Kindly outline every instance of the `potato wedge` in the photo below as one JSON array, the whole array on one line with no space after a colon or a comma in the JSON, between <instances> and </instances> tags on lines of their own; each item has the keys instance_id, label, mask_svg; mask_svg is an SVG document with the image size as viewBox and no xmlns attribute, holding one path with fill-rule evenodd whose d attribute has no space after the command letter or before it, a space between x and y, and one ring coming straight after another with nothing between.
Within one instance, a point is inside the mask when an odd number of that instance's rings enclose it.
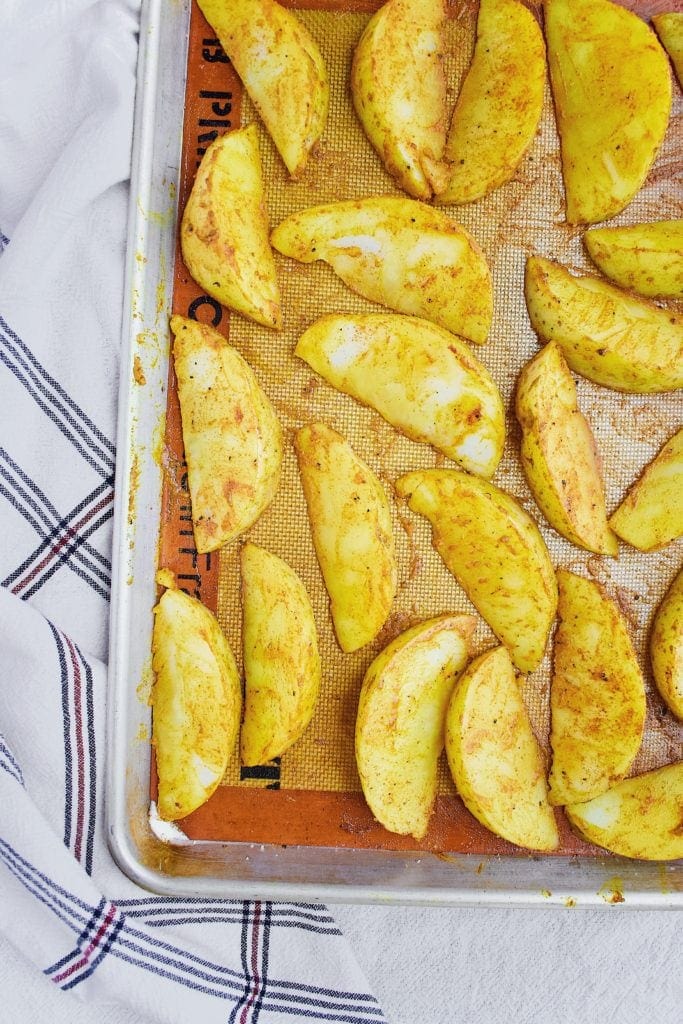
<instances>
[{"instance_id":1,"label":"potato wedge","mask_svg":"<svg viewBox=\"0 0 683 1024\"><path fill-rule=\"evenodd\" d=\"M317 556L330 600L334 628L342 651L350 652L361 648L375 637L388 617L397 588L397 568L389 502L381 484L373 472L355 453L342 436L324 423L312 423L297 431L294 442Z\"/></svg>"},{"instance_id":2,"label":"potato wedge","mask_svg":"<svg viewBox=\"0 0 683 1024\"><path fill-rule=\"evenodd\" d=\"M270 0L198 0L199 6L214 31L245 87L291 176L299 177L325 129L329 105L329 83L327 71L317 44L293 12Z\"/></svg>"},{"instance_id":3,"label":"potato wedge","mask_svg":"<svg viewBox=\"0 0 683 1024\"><path fill-rule=\"evenodd\" d=\"M519 0L481 0L477 25L477 37L473 59L459 94L446 143L446 157L452 164L449 183L439 196L439 202L464 203L481 198L513 177L536 132L542 111L546 71L545 49L542 32L534 15Z\"/></svg>"},{"instance_id":4,"label":"potato wedge","mask_svg":"<svg viewBox=\"0 0 683 1024\"><path fill-rule=\"evenodd\" d=\"M650 654L655 682L663 699L673 714L683 721L683 570L681 570L666 594L655 615L650 640Z\"/></svg>"},{"instance_id":5,"label":"potato wedge","mask_svg":"<svg viewBox=\"0 0 683 1024\"><path fill-rule=\"evenodd\" d=\"M272 500L279 484L282 455L281 429L272 406L245 360L210 326L175 315L170 324L175 337L173 351L192 510L192 518L196 548L199 553L210 552L233 540L252 525Z\"/></svg>"},{"instance_id":6,"label":"potato wedge","mask_svg":"<svg viewBox=\"0 0 683 1024\"><path fill-rule=\"evenodd\" d=\"M484 343L491 325L493 305L490 271L480 248L468 232L441 212L414 200L390 196L327 204L303 210L287 218L271 233L272 244L279 252L305 263L322 260L328 263L345 284L362 296L403 313L423 317L473 342Z\"/></svg>"},{"instance_id":7,"label":"potato wedge","mask_svg":"<svg viewBox=\"0 0 683 1024\"><path fill-rule=\"evenodd\" d=\"M153 667L156 678L152 694L153 716L153 744L155 748L158 783L157 810L163 820L175 820L186 816L208 800L224 776L229 757L235 747L241 712L241 685L233 654L214 615L195 598L176 588L174 575L163 569L157 577L159 583L167 587L155 608L152 645Z\"/></svg>"},{"instance_id":8,"label":"potato wedge","mask_svg":"<svg viewBox=\"0 0 683 1024\"><path fill-rule=\"evenodd\" d=\"M434 546L482 616L509 651L513 662L521 671L533 671L542 659L557 603L557 586L550 557L536 525L514 499L490 483L454 470L434 469L407 473L395 483L397 494L407 498L410 509L426 516L432 525Z\"/></svg>"},{"instance_id":9,"label":"potato wedge","mask_svg":"<svg viewBox=\"0 0 683 1024\"><path fill-rule=\"evenodd\" d=\"M630 490L610 519L610 525L617 535L641 551L652 551L664 546L683 534L683 428L681 428L663 447Z\"/></svg>"},{"instance_id":10,"label":"potato wedge","mask_svg":"<svg viewBox=\"0 0 683 1024\"><path fill-rule=\"evenodd\" d=\"M543 341L557 341L571 369L594 382L623 392L652 393L683 387L683 317L627 293L592 276L575 277L559 264L539 257L527 259L525 279L525 297L532 325Z\"/></svg>"},{"instance_id":11,"label":"potato wedge","mask_svg":"<svg viewBox=\"0 0 683 1024\"><path fill-rule=\"evenodd\" d=\"M623 617L615 604L596 583L560 568L557 574L559 586L559 623L555 638L554 664L551 686L551 744L553 755L550 776L550 803L555 804L572 804L593 799L627 774L640 746L645 722L646 705L644 682Z\"/></svg>"},{"instance_id":12,"label":"potato wedge","mask_svg":"<svg viewBox=\"0 0 683 1024\"><path fill-rule=\"evenodd\" d=\"M295 572L279 557L251 543L246 543L241 552L244 668L245 680L244 714L240 737L241 762L246 766L263 764L281 755L299 739L313 715L321 683L321 666L315 622L309 597L303 584Z\"/></svg>"},{"instance_id":13,"label":"potato wedge","mask_svg":"<svg viewBox=\"0 0 683 1024\"><path fill-rule=\"evenodd\" d=\"M637 15L608 0L545 0L544 11L551 83L561 144L562 170L566 195L566 220L571 223L592 223L609 219L628 205L645 180L665 134L671 105L671 77L666 56L654 33ZM638 87L634 89L634 68L637 68Z\"/></svg>"},{"instance_id":14,"label":"potato wedge","mask_svg":"<svg viewBox=\"0 0 683 1024\"><path fill-rule=\"evenodd\" d=\"M367 24L354 53L351 74L351 91L355 109L368 138L382 160L388 172L406 192L420 199L430 199L433 193L442 190L447 180L448 166L443 160L446 132L446 82L442 61L442 32L447 10L446 0L423 0L418 5L411 0L387 0Z\"/></svg>"},{"instance_id":15,"label":"potato wedge","mask_svg":"<svg viewBox=\"0 0 683 1024\"><path fill-rule=\"evenodd\" d=\"M683 12L671 12L652 16L652 22L658 36L671 59L680 85L683 89Z\"/></svg>"},{"instance_id":16,"label":"potato wedge","mask_svg":"<svg viewBox=\"0 0 683 1024\"><path fill-rule=\"evenodd\" d=\"M332 385L375 409L390 423L412 439L431 444L470 472L486 477L492 476L501 458L504 443L505 419L501 395L489 373L463 341L441 328L422 319L394 314L329 315L315 322L299 339L295 352Z\"/></svg>"},{"instance_id":17,"label":"potato wedge","mask_svg":"<svg viewBox=\"0 0 683 1024\"><path fill-rule=\"evenodd\" d=\"M280 298L273 255L268 239L269 225L265 205L256 125L250 125L245 128L220 136L208 148L203 157L182 217L180 235L183 258L192 277L206 292L224 305L265 326L279 329L281 325Z\"/></svg>"},{"instance_id":18,"label":"potato wedge","mask_svg":"<svg viewBox=\"0 0 683 1024\"><path fill-rule=\"evenodd\" d=\"M683 857L683 762L677 762L620 782L601 795L589 801L565 807L565 812L573 828L589 841L621 856L645 860L675 860Z\"/></svg>"},{"instance_id":19,"label":"potato wedge","mask_svg":"<svg viewBox=\"0 0 683 1024\"><path fill-rule=\"evenodd\" d=\"M468 810L493 833L520 846L536 850L555 850L560 843L553 810L548 802L544 759L531 725L508 651L502 646L476 657L459 678L452 695L446 717L445 742L449 766L455 785Z\"/></svg>"},{"instance_id":20,"label":"potato wedge","mask_svg":"<svg viewBox=\"0 0 683 1024\"><path fill-rule=\"evenodd\" d=\"M413 627L397 637L375 658L365 675L359 699L355 736L356 761L365 798L376 819L389 831L421 839L426 833L437 790L437 763L444 745L444 720L448 703L457 675L467 663L470 638L477 622L472 615L457 614L439 616Z\"/></svg>"},{"instance_id":21,"label":"potato wedge","mask_svg":"<svg viewBox=\"0 0 683 1024\"><path fill-rule=\"evenodd\" d=\"M600 554L616 555L618 551L617 539L607 525L604 490L599 458L590 426L578 408L575 384L558 345L551 341L523 369L518 382L516 398L516 415L522 429L521 461L529 485L540 508L550 523L560 534L581 547Z\"/></svg>"},{"instance_id":22,"label":"potato wedge","mask_svg":"<svg viewBox=\"0 0 683 1024\"><path fill-rule=\"evenodd\" d=\"M683 220L670 220L622 227L594 228L585 233L584 242L592 260L605 275L621 287L629 289L647 297L683 298Z\"/></svg>"}]
</instances>

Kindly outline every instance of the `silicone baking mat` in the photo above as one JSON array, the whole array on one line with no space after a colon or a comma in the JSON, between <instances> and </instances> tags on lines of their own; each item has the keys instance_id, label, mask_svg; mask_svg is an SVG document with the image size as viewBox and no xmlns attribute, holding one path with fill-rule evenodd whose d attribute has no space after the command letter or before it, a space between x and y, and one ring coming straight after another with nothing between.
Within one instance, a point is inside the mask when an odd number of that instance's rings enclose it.
<instances>
[{"instance_id":1,"label":"silicone baking mat","mask_svg":"<svg viewBox=\"0 0 683 1024\"><path fill-rule=\"evenodd\" d=\"M276 254L285 326L278 334L229 314L190 280L177 250L172 310L214 324L248 360L278 411L286 441L281 487L274 501L250 532L248 538L283 557L301 576L311 597L318 627L323 669L322 697L306 734L283 758L256 768L241 769L236 751L222 785L208 803L179 824L192 838L317 845L429 850L433 852L524 853L491 835L468 814L457 796L442 758L437 806L424 841L391 835L375 822L362 797L354 760L353 741L357 699L365 670L379 650L409 625L443 611L475 611L432 547L430 526L394 496L393 481L408 469L442 465L447 461L430 447L408 441L373 412L332 389L291 353L305 327L327 312L369 312L379 307L351 293L322 262L304 266ZM507 411L507 444L494 482L516 497L538 523L555 563L600 581L618 602L627 619L649 686L647 730L633 773L682 758L683 731L661 702L651 683L646 645L651 615L680 565L680 544L646 556L621 544L618 560L591 555L563 540L546 523L530 495L519 462L519 430L512 410L515 381L521 368L539 349L522 297L526 255L539 252L580 271L592 269L582 249L581 230L566 225L558 143L549 85L539 131L514 180L475 204L444 208L473 234L487 255L494 282L494 322L488 343L474 349L501 388ZM324 202L398 192L363 133L352 107L348 83L352 51L376 3L291 3L320 46L330 74L331 107L320 150L300 180L292 182L212 31L195 5L192 12L179 210L183 208L201 156L215 135L255 120L258 125L268 208L272 226L298 209ZM296 427L320 418L340 431L380 477L392 501L400 586L390 619L374 642L353 655L342 654L332 631L328 600L312 544L291 438ZM213 555L198 555L194 547L175 383L171 369L164 460L165 476L160 563L176 571L181 586L216 610L238 660L242 657L238 542ZM591 422L604 465L608 510L615 508L634 479L681 422L681 400L677 395L625 396L577 379L580 406ZM666 139L644 189L614 224L681 216L680 183L681 100L675 85L674 108ZM474 45L477 4L453 5L446 35L446 69L451 109ZM542 666L524 681L524 694L536 733L547 750L551 642ZM573 836L559 811L563 854L599 852ZM473 651L478 652L498 642L479 617Z\"/></svg>"}]
</instances>

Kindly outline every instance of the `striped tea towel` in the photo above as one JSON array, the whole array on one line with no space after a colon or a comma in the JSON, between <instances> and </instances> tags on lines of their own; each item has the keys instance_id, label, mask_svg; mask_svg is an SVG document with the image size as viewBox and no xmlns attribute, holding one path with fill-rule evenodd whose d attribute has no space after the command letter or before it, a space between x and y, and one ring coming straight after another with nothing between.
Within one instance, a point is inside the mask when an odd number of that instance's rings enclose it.
<instances>
[{"instance_id":1,"label":"striped tea towel","mask_svg":"<svg viewBox=\"0 0 683 1024\"><path fill-rule=\"evenodd\" d=\"M59 987L94 1005L118 1003L147 1022L344 1021L376 1024L384 1019L343 937L324 906L154 897L137 888L113 865L103 837L102 794L107 634L118 353L138 15L138 0L3 0L0 16L0 542L0 646L4 674L0 686L0 934Z\"/></svg>"}]
</instances>

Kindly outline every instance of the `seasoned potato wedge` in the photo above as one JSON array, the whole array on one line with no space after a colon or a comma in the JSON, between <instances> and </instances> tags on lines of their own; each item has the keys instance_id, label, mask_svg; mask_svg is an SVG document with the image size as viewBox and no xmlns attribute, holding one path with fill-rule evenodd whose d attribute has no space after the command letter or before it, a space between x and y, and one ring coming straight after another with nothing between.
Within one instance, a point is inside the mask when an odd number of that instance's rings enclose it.
<instances>
[{"instance_id":1,"label":"seasoned potato wedge","mask_svg":"<svg viewBox=\"0 0 683 1024\"><path fill-rule=\"evenodd\" d=\"M182 428L192 508L192 518L196 548L201 553L212 551L234 539L252 525L272 500L279 484L282 450L281 428L271 404L245 360L210 326L174 315L170 325L175 337L173 353L182 421Z\"/></svg>"},{"instance_id":2,"label":"seasoned potato wedge","mask_svg":"<svg viewBox=\"0 0 683 1024\"><path fill-rule=\"evenodd\" d=\"M301 428L295 435L295 448L317 556L330 598L332 619L340 646L345 653L357 650L374 638L388 617L397 588L397 570L389 502L381 483L367 465L359 458L341 435L324 423L314 423Z\"/></svg>"},{"instance_id":3,"label":"seasoned potato wedge","mask_svg":"<svg viewBox=\"0 0 683 1024\"><path fill-rule=\"evenodd\" d=\"M607 525L604 490L599 459L590 427L577 405L576 387L559 347L552 341L522 369L517 388L516 414L522 429L521 454L522 466L537 503L552 526L560 533L574 543L596 553L617 555L618 541Z\"/></svg>"},{"instance_id":4,"label":"seasoned potato wedge","mask_svg":"<svg viewBox=\"0 0 683 1024\"><path fill-rule=\"evenodd\" d=\"M306 589L296 573L279 557L251 543L242 547L241 556L245 692L244 714L240 737L241 762L246 766L262 764L284 753L302 735L314 712L321 681L321 666L314 615Z\"/></svg>"},{"instance_id":5,"label":"seasoned potato wedge","mask_svg":"<svg viewBox=\"0 0 683 1024\"><path fill-rule=\"evenodd\" d=\"M433 193L442 190L447 180L448 168L443 159L446 131L446 82L442 61L442 30L446 17L446 0L423 0L418 5L411 0L387 0L367 24L354 53L351 74L351 91L355 109L366 133L389 173L406 192L420 199L430 199Z\"/></svg>"},{"instance_id":6,"label":"seasoned potato wedge","mask_svg":"<svg viewBox=\"0 0 683 1024\"><path fill-rule=\"evenodd\" d=\"M683 298L683 220L671 220L621 227L594 228L585 233L584 242L592 260L604 274L621 287L629 289L647 297L658 297Z\"/></svg>"},{"instance_id":7,"label":"seasoned potato wedge","mask_svg":"<svg viewBox=\"0 0 683 1024\"><path fill-rule=\"evenodd\" d=\"M437 790L437 762L444 745L444 722L447 706L457 674L466 665L470 638L477 623L473 616L458 614L440 616L413 627L397 637L373 661L366 673L360 694L355 733L356 761L365 799L377 820L390 831L421 839L426 833Z\"/></svg>"},{"instance_id":8,"label":"seasoned potato wedge","mask_svg":"<svg viewBox=\"0 0 683 1024\"><path fill-rule=\"evenodd\" d=\"M642 551L651 551L664 546L683 534L683 428L681 428L663 447L630 490L610 520L610 526L622 539Z\"/></svg>"},{"instance_id":9,"label":"seasoned potato wedge","mask_svg":"<svg viewBox=\"0 0 683 1024\"><path fill-rule=\"evenodd\" d=\"M199 7L214 30L265 125L290 174L295 178L302 172L325 127L329 102L329 82L326 68L316 42L294 13L271 0L198 0Z\"/></svg>"},{"instance_id":10,"label":"seasoned potato wedge","mask_svg":"<svg viewBox=\"0 0 683 1024\"><path fill-rule=\"evenodd\" d=\"M182 217L180 235L183 258L192 277L207 293L226 306L265 326L276 328L281 326L280 298L273 255L268 239L269 225L265 205L256 125L250 126L218 137L207 149L196 175L193 187Z\"/></svg>"},{"instance_id":11,"label":"seasoned potato wedge","mask_svg":"<svg viewBox=\"0 0 683 1024\"><path fill-rule=\"evenodd\" d=\"M407 498L411 509L426 516L432 525L434 546L482 616L510 652L513 663L522 671L533 671L541 661L557 604L557 586L550 557L536 525L514 499L490 483L457 471L433 469L407 473L396 482L397 494Z\"/></svg>"},{"instance_id":12,"label":"seasoned potato wedge","mask_svg":"<svg viewBox=\"0 0 683 1024\"><path fill-rule=\"evenodd\" d=\"M598 584L561 569L558 573L559 593L559 623L555 638L554 664L551 686L551 744L553 755L550 777L550 801L554 804L570 804L591 800L626 775L640 747L645 720L646 704L643 678L622 616L614 602L608 598Z\"/></svg>"},{"instance_id":13,"label":"seasoned potato wedge","mask_svg":"<svg viewBox=\"0 0 683 1024\"><path fill-rule=\"evenodd\" d=\"M174 577L167 569L158 573L158 582L167 587L155 608L152 645L153 667L156 678L152 694L153 714L153 744L155 748L158 783L157 805L159 816L166 821L184 817L208 800L225 774L228 759L235 746L241 713L241 686L233 654L214 615L199 601L176 588Z\"/></svg>"},{"instance_id":14,"label":"seasoned potato wedge","mask_svg":"<svg viewBox=\"0 0 683 1024\"><path fill-rule=\"evenodd\" d=\"M593 276L575 277L559 264L539 257L530 257L526 263L525 296L532 325L544 341L557 341L571 369L595 382L620 391L640 393L662 392L683 386L683 317L627 293Z\"/></svg>"},{"instance_id":15,"label":"seasoned potato wedge","mask_svg":"<svg viewBox=\"0 0 683 1024\"><path fill-rule=\"evenodd\" d=\"M529 719L508 651L503 646L484 653L471 663L458 680L447 710L445 741L449 765L456 787L468 810L492 832L517 845L536 850L553 850L560 844L553 810L548 802L544 760Z\"/></svg>"},{"instance_id":16,"label":"seasoned potato wedge","mask_svg":"<svg viewBox=\"0 0 683 1024\"><path fill-rule=\"evenodd\" d=\"M544 40L538 22L529 9L517 0L481 0L477 25L477 37L473 59L459 95L447 139L446 158L452 163L449 183L438 198L443 202L464 203L479 199L512 178L536 132L542 111L546 69Z\"/></svg>"},{"instance_id":17,"label":"seasoned potato wedge","mask_svg":"<svg viewBox=\"0 0 683 1024\"><path fill-rule=\"evenodd\" d=\"M662 697L674 715L683 721L683 570L681 570L666 594L655 615L650 640L650 654L655 682Z\"/></svg>"},{"instance_id":18,"label":"seasoned potato wedge","mask_svg":"<svg viewBox=\"0 0 683 1024\"><path fill-rule=\"evenodd\" d=\"M672 12L652 16L652 23L662 43L669 55L673 63L679 83L683 86L683 12Z\"/></svg>"},{"instance_id":19,"label":"seasoned potato wedge","mask_svg":"<svg viewBox=\"0 0 683 1024\"><path fill-rule=\"evenodd\" d=\"M671 100L671 77L666 57L653 31L636 15L610 0L545 0L544 9L551 83L561 144L562 167L566 196L566 219L571 223L592 223L605 220L622 210L642 186L665 134L668 123ZM634 69L637 68L638 87L634 89Z\"/></svg>"},{"instance_id":20,"label":"seasoned potato wedge","mask_svg":"<svg viewBox=\"0 0 683 1024\"><path fill-rule=\"evenodd\" d=\"M299 339L295 352L332 385L375 409L390 423L414 440L430 443L470 472L486 477L492 476L501 457L504 443L505 419L501 395L489 373L463 341L443 329L423 319L392 314L328 315L315 322Z\"/></svg>"},{"instance_id":21,"label":"seasoned potato wedge","mask_svg":"<svg viewBox=\"0 0 683 1024\"><path fill-rule=\"evenodd\" d=\"M289 217L272 232L271 242L279 252L305 263L324 259L350 288L365 297L403 313L423 317L473 342L484 343L491 325L493 304L490 272L480 248L468 232L441 212L414 200L388 196L328 204L303 210Z\"/></svg>"},{"instance_id":22,"label":"seasoned potato wedge","mask_svg":"<svg viewBox=\"0 0 683 1024\"><path fill-rule=\"evenodd\" d=\"M565 812L571 824L585 839L618 855L643 860L675 860L683 857L683 762L678 762L620 782L601 795L587 802L566 806Z\"/></svg>"}]
</instances>

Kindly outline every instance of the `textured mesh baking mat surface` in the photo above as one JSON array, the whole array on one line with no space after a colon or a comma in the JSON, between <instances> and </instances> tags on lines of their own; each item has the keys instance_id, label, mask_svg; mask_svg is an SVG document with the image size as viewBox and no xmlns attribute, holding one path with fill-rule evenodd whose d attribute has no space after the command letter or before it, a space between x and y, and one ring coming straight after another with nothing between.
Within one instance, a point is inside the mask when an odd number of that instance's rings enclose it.
<instances>
[{"instance_id":1,"label":"textured mesh baking mat surface","mask_svg":"<svg viewBox=\"0 0 683 1024\"><path fill-rule=\"evenodd\" d=\"M432 547L430 525L394 496L393 483L406 470L450 464L431 448L404 438L372 411L331 388L292 353L300 334L323 314L367 312L381 308L349 291L324 263L302 265L276 254L285 326L278 334L233 315L229 323L230 342L247 358L277 409L286 440L281 487L273 503L249 533L249 539L280 555L299 573L311 597L318 627L324 682L315 715L303 738L276 763L244 772L235 753L221 788L208 804L181 824L190 836L205 838L481 852L515 852L475 823L460 804L442 757L435 822L423 843L391 836L374 822L359 793L353 742L357 699L365 669L388 641L415 622L444 611L475 611ZM494 283L494 320L488 343L472 347L500 386L507 412L507 443L493 482L516 497L539 525L554 563L599 581L617 601L628 622L648 687L648 713L644 744L632 768L634 774L683 757L683 730L663 705L652 684L646 647L651 616L681 563L681 543L646 556L623 544L616 559L591 555L571 545L548 526L529 493L519 460L519 429L513 414L514 385L521 368L539 349L523 299L524 263L531 252L551 257L578 271L594 271L582 248L581 230L565 224L559 149L549 85L539 131L514 180L477 203L444 209L473 234L487 256ZM391 499L400 583L390 618L376 640L358 653L343 655L333 634L328 600L315 554L291 439L296 427L320 419L335 427L376 472ZM229 67L215 56L219 51L199 14L193 11L187 107L193 90L221 116L231 116L230 126L257 121L269 215L273 226L296 210L323 202L398 192L363 133L352 107L348 84L352 51L370 15L356 11L299 10L299 15L319 44L330 74L331 106L321 148L300 181L291 182L273 145ZM590 421L602 457L609 513L683 418L681 395L625 396L577 378L579 405ZM162 560L177 570L192 564L184 585L215 607L237 658L241 660L241 617L238 543L221 551L219 559L193 555L188 501L183 478L176 398L170 394ZM665 142L644 188L612 225L683 216L680 189L682 109L680 91L674 86L674 106ZM456 5L446 33L446 69L451 110L475 43L476 4ZM522 685L536 735L547 751L551 641L542 665ZM210 117L201 117L186 113L181 209L207 136L190 129L190 121L211 130ZM217 319L221 312L204 302L177 259L174 310L187 314L191 298L198 319ZM474 653L498 642L478 616ZM563 853L591 851L562 824ZM227 319L223 313L218 327L225 332Z\"/></svg>"}]
</instances>

